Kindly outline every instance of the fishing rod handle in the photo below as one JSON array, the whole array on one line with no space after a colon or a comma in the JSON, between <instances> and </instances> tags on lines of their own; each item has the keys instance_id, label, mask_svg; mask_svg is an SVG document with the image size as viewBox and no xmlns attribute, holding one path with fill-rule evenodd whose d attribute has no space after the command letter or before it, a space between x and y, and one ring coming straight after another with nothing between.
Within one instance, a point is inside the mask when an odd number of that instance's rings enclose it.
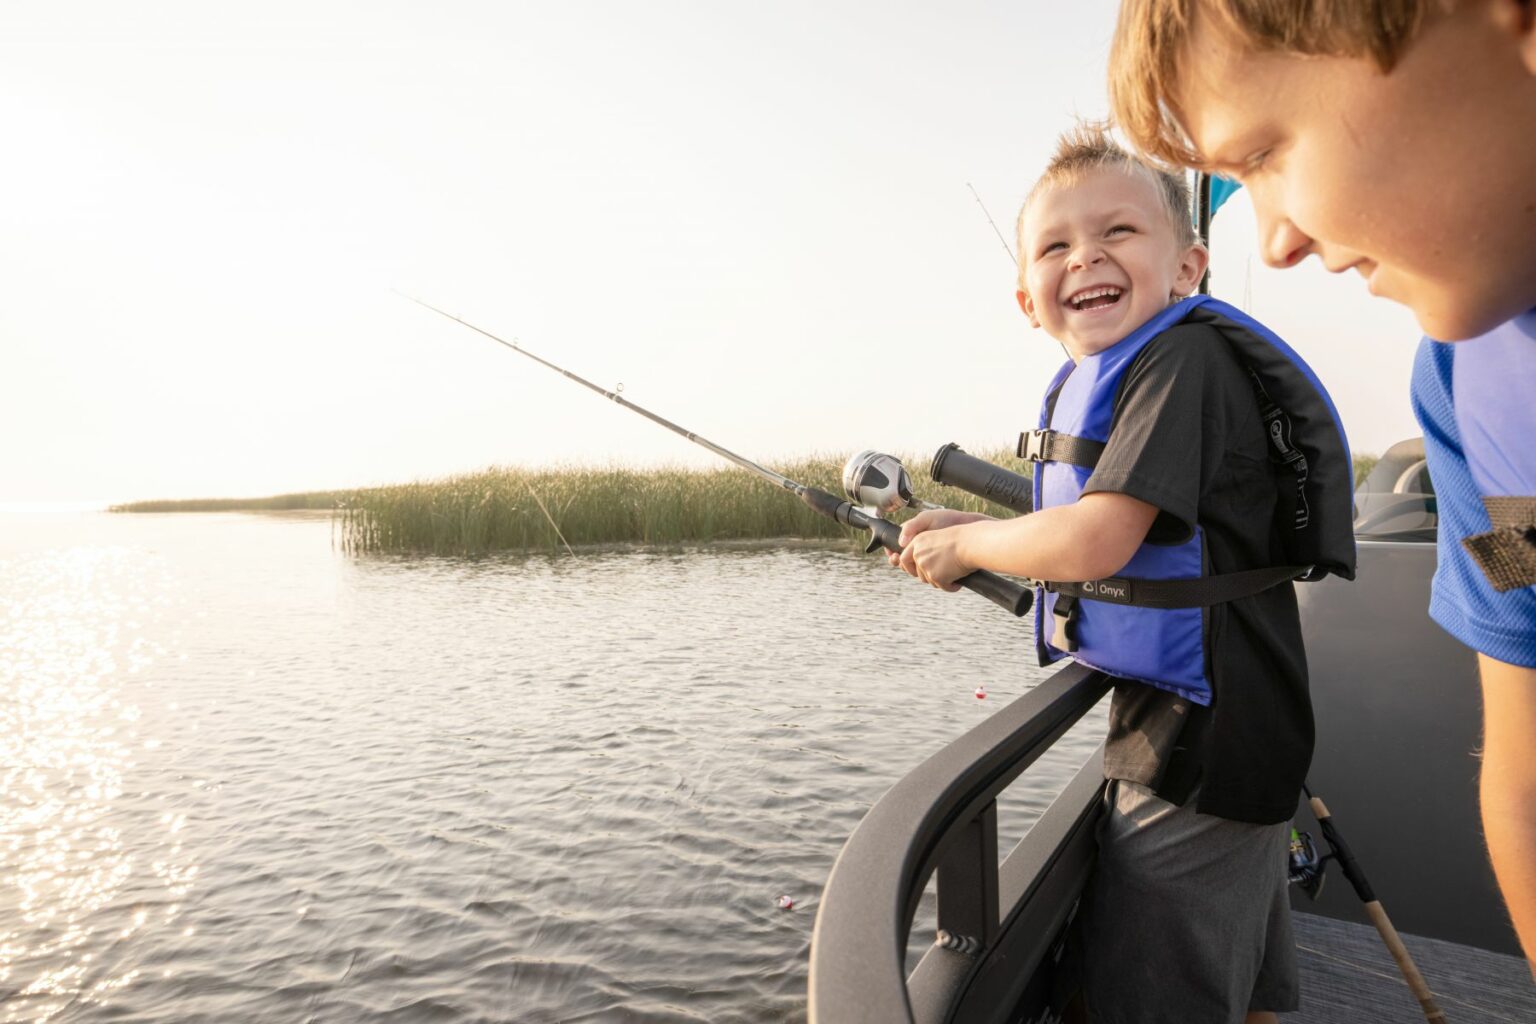
<instances>
[{"instance_id":1,"label":"fishing rod handle","mask_svg":"<svg viewBox=\"0 0 1536 1024\"><path fill-rule=\"evenodd\" d=\"M959 585L985 597L1018 618L1024 615L1031 609L1034 595L1033 590L986 570L978 570L954 581Z\"/></svg>"},{"instance_id":2,"label":"fishing rod handle","mask_svg":"<svg viewBox=\"0 0 1536 1024\"><path fill-rule=\"evenodd\" d=\"M1367 914L1398 966L1400 971L1430 1024L1445 1024L1446 1018L1379 900L1376 896L1352 852L1331 820L1331 814L1323 800L1304 785L1310 808L1343 872L1361 900Z\"/></svg>"},{"instance_id":3,"label":"fishing rod handle","mask_svg":"<svg viewBox=\"0 0 1536 1024\"><path fill-rule=\"evenodd\" d=\"M1387 947L1429 1024L1446 1024L1446 1016L1438 1006L1433 994L1378 899L1364 904L1364 909Z\"/></svg>"},{"instance_id":4,"label":"fishing rod handle","mask_svg":"<svg viewBox=\"0 0 1536 1024\"><path fill-rule=\"evenodd\" d=\"M895 553L901 553L900 528L892 522L865 514L849 502L813 487L805 487L799 496L810 508L839 522L871 532L870 552L878 546ZM954 581L959 585L983 596L1016 616L1022 616L1030 609L1033 599L1033 590L988 571L979 570Z\"/></svg>"},{"instance_id":5,"label":"fishing rod handle","mask_svg":"<svg viewBox=\"0 0 1536 1024\"><path fill-rule=\"evenodd\" d=\"M1025 515L1033 511L1033 480L967 454L956 443L948 443L937 451L930 465L930 476L934 481L947 486L953 486Z\"/></svg>"},{"instance_id":6,"label":"fishing rod handle","mask_svg":"<svg viewBox=\"0 0 1536 1024\"><path fill-rule=\"evenodd\" d=\"M1308 802L1326 841L1346 878L1354 889L1363 904L1369 904L1376 901L1376 895L1353 852L1331 819L1331 815L1321 798L1308 792Z\"/></svg>"}]
</instances>

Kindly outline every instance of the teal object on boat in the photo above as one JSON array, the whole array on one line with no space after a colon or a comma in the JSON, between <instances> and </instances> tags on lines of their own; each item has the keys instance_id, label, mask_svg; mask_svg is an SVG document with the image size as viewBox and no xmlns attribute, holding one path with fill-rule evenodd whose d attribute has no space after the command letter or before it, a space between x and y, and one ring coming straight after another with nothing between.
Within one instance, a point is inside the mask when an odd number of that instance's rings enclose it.
<instances>
[{"instance_id":1,"label":"teal object on boat","mask_svg":"<svg viewBox=\"0 0 1536 1024\"><path fill-rule=\"evenodd\" d=\"M1210 214L1212 218L1224 203L1242 187L1240 183L1231 179L1213 175L1211 179L1210 194Z\"/></svg>"}]
</instances>

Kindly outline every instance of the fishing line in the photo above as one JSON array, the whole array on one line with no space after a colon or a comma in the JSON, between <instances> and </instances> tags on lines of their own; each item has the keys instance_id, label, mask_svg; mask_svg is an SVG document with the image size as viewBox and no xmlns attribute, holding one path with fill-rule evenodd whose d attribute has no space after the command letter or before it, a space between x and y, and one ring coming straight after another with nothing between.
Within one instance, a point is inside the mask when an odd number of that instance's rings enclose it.
<instances>
[{"instance_id":1,"label":"fishing line","mask_svg":"<svg viewBox=\"0 0 1536 1024\"><path fill-rule=\"evenodd\" d=\"M1017 256L1007 242L981 198L971 183L967 181L966 186L971 191L974 198L1005 250L1016 270L1016 278L1022 271L1022 267ZM1064 355L1071 359L1071 353L1063 342L1057 341ZM1022 284L1022 280L1017 283Z\"/></svg>"},{"instance_id":2,"label":"fishing line","mask_svg":"<svg viewBox=\"0 0 1536 1024\"><path fill-rule=\"evenodd\" d=\"M525 485L558 537L570 556L574 556L574 552L553 517L537 492L531 485Z\"/></svg>"},{"instance_id":3,"label":"fishing line","mask_svg":"<svg viewBox=\"0 0 1536 1024\"><path fill-rule=\"evenodd\" d=\"M976 202L981 208L985 216L1016 269L1019 264L1018 258L996 224L971 182L966 182L966 186L971 191Z\"/></svg>"}]
</instances>

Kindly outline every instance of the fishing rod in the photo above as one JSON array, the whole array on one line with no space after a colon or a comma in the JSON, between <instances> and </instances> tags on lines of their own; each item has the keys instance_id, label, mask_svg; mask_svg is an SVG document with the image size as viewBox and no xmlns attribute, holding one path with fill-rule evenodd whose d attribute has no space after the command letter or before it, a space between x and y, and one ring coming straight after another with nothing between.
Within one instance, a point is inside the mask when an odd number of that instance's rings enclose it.
<instances>
[{"instance_id":1,"label":"fishing rod","mask_svg":"<svg viewBox=\"0 0 1536 1024\"><path fill-rule=\"evenodd\" d=\"M1326 804L1303 782L1303 791L1331 852L1318 858L1309 835L1292 829L1291 877L1311 899L1316 899L1321 889L1327 861L1335 860L1363 904L1367 915L1390 952L1413 995L1418 1001L1426 1020L1432 1024L1446 1024L1446 1017L1386 913L1357 860L1333 821Z\"/></svg>"},{"instance_id":2,"label":"fishing rod","mask_svg":"<svg viewBox=\"0 0 1536 1024\"><path fill-rule=\"evenodd\" d=\"M515 342L505 340L453 314L411 296L403 295L413 302L529 358L577 383L796 495L812 510L844 525L869 532L871 537L866 553L882 548L897 553L901 551L900 528L895 524L820 489L804 485L718 445L606 389L527 350ZM978 570L954 582L985 597L1017 616L1021 616L1031 607L1033 591L986 570Z\"/></svg>"}]
</instances>

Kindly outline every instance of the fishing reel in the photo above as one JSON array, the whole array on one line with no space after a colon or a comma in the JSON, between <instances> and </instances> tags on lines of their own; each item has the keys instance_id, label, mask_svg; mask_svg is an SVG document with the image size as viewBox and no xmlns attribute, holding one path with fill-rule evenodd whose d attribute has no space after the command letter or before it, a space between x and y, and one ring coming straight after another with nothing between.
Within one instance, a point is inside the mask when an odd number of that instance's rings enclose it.
<instances>
[{"instance_id":1,"label":"fishing reel","mask_svg":"<svg viewBox=\"0 0 1536 1024\"><path fill-rule=\"evenodd\" d=\"M893 456L872 450L866 450L851 457L842 469L842 482L845 495L852 501L882 517L903 508L922 510L944 508L917 498L913 494L910 477L901 462Z\"/></svg>"},{"instance_id":2,"label":"fishing reel","mask_svg":"<svg viewBox=\"0 0 1536 1024\"><path fill-rule=\"evenodd\" d=\"M1288 881L1300 887L1310 899L1317 899L1324 883L1326 863L1332 855L1320 855L1310 833L1292 827L1288 855Z\"/></svg>"}]
</instances>

